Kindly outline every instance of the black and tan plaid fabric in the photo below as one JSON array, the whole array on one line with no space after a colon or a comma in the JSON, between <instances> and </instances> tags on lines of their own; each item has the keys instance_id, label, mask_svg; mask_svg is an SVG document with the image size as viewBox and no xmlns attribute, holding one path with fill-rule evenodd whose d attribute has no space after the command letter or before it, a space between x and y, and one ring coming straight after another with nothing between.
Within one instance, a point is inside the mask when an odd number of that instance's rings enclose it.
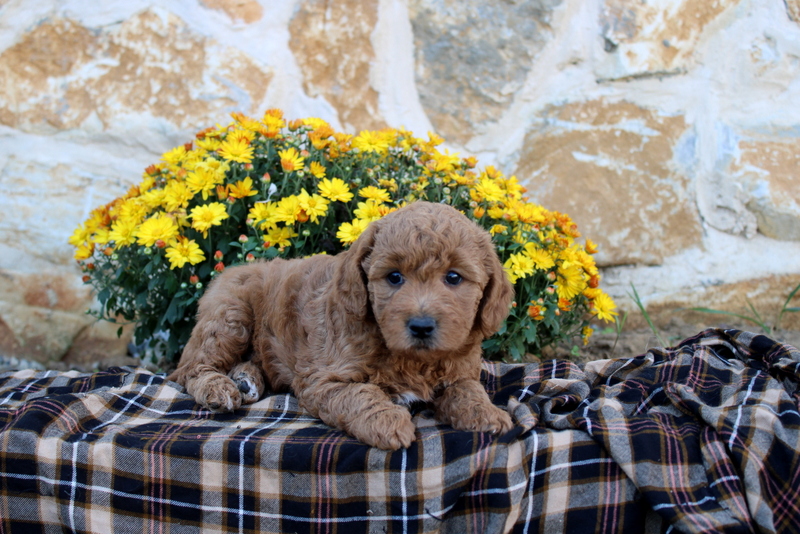
<instances>
[{"instance_id":1,"label":"black and tan plaid fabric","mask_svg":"<svg viewBox=\"0 0 800 534\"><path fill-rule=\"evenodd\" d=\"M800 352L746 332L713 330L702 333L671 350L653 350L639 357L589 363L583 370L564 360L531 365L485 364L485 385L496 404L509 408L517 427L505 436L460 432L436 423L425 406L417 410L418 438L411 448L391 453L367 447L301 412L291 395L273 395L233 414L220 415L201 410L180 387L144 370L126 368L91 374L22 371L0 375L0 532L94 532L98 533L269 532L359 533L482 532L554 533L561 532L800 532Z\"/></svg>"}]
</instances>

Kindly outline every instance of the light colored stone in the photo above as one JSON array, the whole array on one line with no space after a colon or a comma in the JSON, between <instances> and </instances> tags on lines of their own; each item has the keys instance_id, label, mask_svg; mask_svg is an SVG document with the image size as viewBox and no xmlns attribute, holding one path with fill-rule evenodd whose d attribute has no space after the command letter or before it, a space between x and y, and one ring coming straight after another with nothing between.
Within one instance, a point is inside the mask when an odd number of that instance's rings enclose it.
<instances>
[{"instance_id":1,"label":"light colored stone","mask_svg":"<svg viewBox=\"0 0 800 534\"><path fill-rule=\"evenodd\" d=\"M378 94L370 84L370 65L375 56L370 37L378 18L378 2L362 2L358 0L341 0L330 2L318 0L300 2L289 26L291 37L289 44L302 71L304 90L312 97L323 97L337 110L341 124L350 130L378 129L386 126L379 113Z\"/></svg>"},{"instance_id":2,"label":"light colored stone","mask_svg":"<svg viewBox=\"0 0 800 534\"><path fill-rule=\"evenodd\" d=\"M626 102L614 103L604 100L568 104L548 109L540 118L540 127L533 128L526 136L516 175L528 178L532 197L541 205L570 214L583 234L601 246L597 261L603 265L638 263L659 264L666 257L685 248L698 245L701 237L700 222L692 204L689 179L678 172L678 147L691 130L682 116L665 116Z\"/></svg>"},{"instance_id":3,"label":"light colored stone","mask_svg":"<svg viewBox=\"0 0 800 534\"><path fill-rule=\"evenodd\" d=\"M272 74L258 65L248 56L196 33L178 17L158 9L142 12L118 25L97 29L85 27L76 21L64 18L45 20L0 55L0 123L25 131L41 133L82 128L92 129L97 121L101 130L114 130L127 114L145 114L166 119L182 129L215 121L222 114L233 111L253 112L263 99Z\"/></svg>"},{"instance_id":4,"label":"light colored stone","mask_svg":"<svg viewBox=\"0 0 800 534\"><path fill-rule=\"evenodd\" d=\"M600 21L606 56L596 70L598 78L604 81L636 79L647 76L667 76L686 73L692 65L695 48L703 31L726 10L738 4L741 0L709 0L700 2L693 0L659 0L643 2L632 2L625 0L603 0Z\"/></svg>"},{"instance_id":5,"label":"light colored stone","mask_svg":"<svg viewBox=\"0 0 800 534\"><path fill-rule=\"evenodd\" d=\"M411 0L409 7L416 51L416 78L421 101L437 132L452 142L465 143L483 123L497 121L513 100L515 94L522 86L537 54L552 36L550 25L553 10L559 6L562 0L538 0L522 2L487 2L480 0Z\"/></svg>"}]
</instances>

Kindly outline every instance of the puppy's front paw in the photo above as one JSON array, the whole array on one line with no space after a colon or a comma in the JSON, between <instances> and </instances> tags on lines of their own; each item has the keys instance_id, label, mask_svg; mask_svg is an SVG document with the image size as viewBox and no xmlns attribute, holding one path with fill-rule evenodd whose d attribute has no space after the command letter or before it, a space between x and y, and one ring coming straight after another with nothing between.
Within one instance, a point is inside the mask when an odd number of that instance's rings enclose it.
<instances>
[{"instance_id":1,"label":"puppy's front paw","mask_svg":"<svg viewBox=\"0 0 800 534\"><path fill-rule=\"evenodd\" d=\"M250 404L259 400L264 392L265 386L262 371L250 362L244 362L234 367L231 371L228 376L233 380L241 394L242 404Z\"/></svg>"},{"instance_id":2,"label":"puppy's front paw","mask_svg":"<svg viewBox=\"0 0 800 534\"><path fill-rule=\"evenodd\" d=\"M410 412L405 408L391 404L384 410L371 413L353 422L349 429L350 433L359 440L371 446L387 450L396 450L400 448L408 448L416 437L416 428L411 419Z\"/></svg>"},{"instance_id":3,"label":"puppy's front paw","mask_svg":"<svg viewBox=\"0 0 800 534\"><path fill-rule=\"evenodd\" d=\"M241 406L242 400L241 394L236 384L227 376L220 374L214 374L199 377L187 388L197 402L209 410L217 412L231 412L237 409Z\"/></svg>"},{"instance_id":4,"label":"puppy's front paw","mask_svg":"<svg viewBox=\"0 0 800 534\"><path fill-rule=\"evenodd\" d=\"M455 428L459 430L498 433L502 434L508 432L513 426L512 420L508 413L496 406L487 403L464 409L459 412L450 414L449 423Z\"/></svg>"}]
</instances>

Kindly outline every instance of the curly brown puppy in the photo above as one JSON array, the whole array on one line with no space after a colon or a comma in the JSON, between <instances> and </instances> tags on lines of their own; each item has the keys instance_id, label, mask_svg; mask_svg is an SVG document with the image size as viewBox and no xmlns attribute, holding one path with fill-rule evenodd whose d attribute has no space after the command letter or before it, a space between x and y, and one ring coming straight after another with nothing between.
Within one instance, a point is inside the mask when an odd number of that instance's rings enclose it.
<instances>
[{"instance_id":1,"label":"curly brown puppy","mask_svg":"<svg viewBox=\"0 0 800 534\"><path fill-rule=\"evenodd\" d=\"M491 403L479 380L481 365L481 342L499 328L507 315L514 292L498 259L489 234L450 206L417 201L372 223L350 249L335 256L320 255L303 259L275 260L230 268L213 281L199 303L198 320L177 368L170 378L182 384L201 405L216 411L230 411L258 399L266 387L273 391L292 389L303 408L326 423L370 445L391 450L409 446L415 438L415 428L405 404L416 400L433 401L437 419L457 429L504 433L513 426L508 414Z\"/></svg>"}]
</instances>

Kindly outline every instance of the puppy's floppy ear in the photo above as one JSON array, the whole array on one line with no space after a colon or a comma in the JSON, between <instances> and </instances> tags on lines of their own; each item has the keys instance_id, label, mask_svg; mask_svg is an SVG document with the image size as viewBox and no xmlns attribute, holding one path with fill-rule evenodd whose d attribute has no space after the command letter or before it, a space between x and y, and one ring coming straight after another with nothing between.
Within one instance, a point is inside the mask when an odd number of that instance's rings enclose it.
<instances>
[{"instance_id":1,"label":"puppy's floppy ear","mask_svg":"<svg viewBox=\"0 0 800 534\"><path fill-rule=\"evenodd\" d=\"M333 281L336 291L335 296L336 304L343 307L347 313L365 319L369 312L368 282L366 268L375 240L378 230L379 220L371 223L347 251L340 253L342 260L337 266Z\"/></svg>"},{"instance_id":2,"label":"puppy's floppy ear","mask_svg":"<svg viewBox=\"0 0 800 534\"><path fill-rule=\"evenodd\" d=\"M482 238L482 243L485 254L483 261L484 267L490 279L484 289L484 293L475 319L475 329L479 329L486 339L498 331L508 315L510 306L514 296L514 288L508 278L495 250L494 246L489 235L485 234Z\"/></svg>"}]
</instances>

